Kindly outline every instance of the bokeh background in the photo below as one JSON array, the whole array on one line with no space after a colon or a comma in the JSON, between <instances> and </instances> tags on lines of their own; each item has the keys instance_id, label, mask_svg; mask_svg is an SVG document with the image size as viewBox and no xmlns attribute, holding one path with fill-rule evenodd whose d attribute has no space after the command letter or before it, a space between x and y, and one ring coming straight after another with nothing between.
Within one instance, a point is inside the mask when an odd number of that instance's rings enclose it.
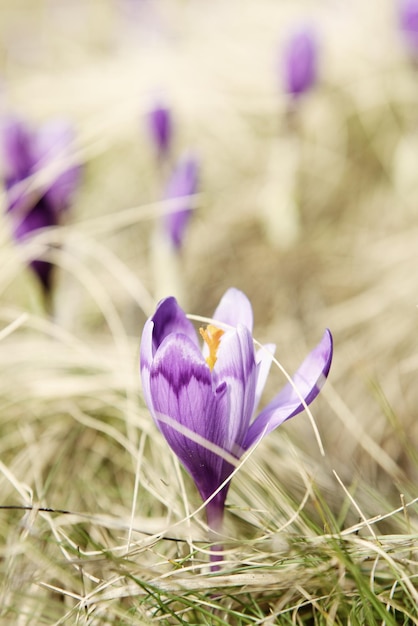
<instances>
[{"instance_id":1,"label":"bokeh background","mask_svg":"<svg viewBox=\"0 0 418 626\"><path fill-rule=\"evenodd\" d=\"M309 484L318 484L328 505L343 524L354 524L361 517L332 473L334 469L367 518L401 506L400 494L416 497L418 376L417 324L418 58L400 25L399 3L392 0L312 1L238 0L2 0L0 4L0 114L19 116L35 128L51 118L70 119L77 134L71 157L83 167L83 177L63 224L18 243L13 241L3 193L0 226L0 325L17 324L1 341L0 504L38 502L49 506L129 518L134 490L139 487L137 525L154 530L183 515L184 493L198 506L192 485L178 471L173 485L173 462L142 403L136 364L142 326L160 297L174 293L188 312L210 317L222 293L231 285L241 289L251 298L255 315L255 338L277 343L279 360L290 374L319 340L326 326L334 333L335 353L329 381L312 409L326 455L322 456L308 418L299 416L263 442L230 492L229 528L235 537L251 537L263 521L279 526L289 512L274 499L283 491L299 503ZM169 206L163 200L169 170L183 153L192 153L199 162L199 189L192 202L193 210L180 253L159 249L155 234ZM318 76L314 86L294 102L283 86L283 50L291 32L302 25L314 30L318 47ZM165 166L157 161L148 123L148 112L157 100L166 103L173 115L173 148ZM42 254L57 264L52 314L44 310L40 286L26 262ZM267 390L270 395L283 383L283 375L274 370ZM11 520L1 515L5 545L10 545ZM96 542L103 540L102 532L92 530ZM310 514L318 514L313 498ZM390 519L381 528L393 530Z\"/></svg>"}]
</instances>

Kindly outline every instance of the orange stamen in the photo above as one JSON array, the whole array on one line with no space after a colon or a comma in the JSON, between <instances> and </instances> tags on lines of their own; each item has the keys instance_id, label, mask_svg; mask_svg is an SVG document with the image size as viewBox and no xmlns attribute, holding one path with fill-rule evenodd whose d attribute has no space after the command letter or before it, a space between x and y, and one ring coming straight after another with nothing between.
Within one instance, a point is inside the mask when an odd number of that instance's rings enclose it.
<instances>
[{"instance_id":1,"label":"orange stamen","mask_svg":"<svg viewBox=\"0 0 418 626\"><path fill-rule=\"evenodd\" d=\"M221 338L224 333L224 331L211 324L209 324L206 329L200 328L199 331L209 349L209 355L206 359L206 361L211 371L212 371L217 359L217 352L219 348Z\"/></svg>"}]
</instances>

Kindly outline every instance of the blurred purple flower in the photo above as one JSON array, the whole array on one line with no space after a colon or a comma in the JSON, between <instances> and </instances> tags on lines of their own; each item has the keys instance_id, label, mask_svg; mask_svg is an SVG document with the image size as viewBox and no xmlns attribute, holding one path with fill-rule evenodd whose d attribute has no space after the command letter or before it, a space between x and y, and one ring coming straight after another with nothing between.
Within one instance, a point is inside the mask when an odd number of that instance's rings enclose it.
<instances>
[{"instance_id":1,"label":"blurred purple flower","mask_svg":"<svg viewBox=\"0 0 418 626\"><path fill-rule=\"evenodd\" d=\"M281 61L285 91L295 98L299 97L313 87L317 79L318 50L316 37L312 28L306 27L301 27L290 36L286 43Z\"/></svg>"},{"instance_id":2,"label":"blurred purple flower","mask_svg":"<svg viewBox=\"0 0 418 626\"><path fill-rule=\"evenodd\" d=\"M203 352L193 326L172 296L160 302L154 314L146 323L143 331L140 350L140 365L144 398L154 420L170 446L194 480L204 502L223 484L234 469L233 462L258 441L286 420L301 412L318 394L329 372L332 356L332 337L328 329L317 347L306 357L293 378L254 419L271 364L275 346L268 345L255 352L252 335L253 317L251 304L243 292L232 288L225 293L214 314L214 323L199 331L204 340ZM221 531L226 496L229 486L229 481L206 506L209 529L215 532Z\"/></svg>"},{"instance_id":3,"label":"blurred purple flower","mask_svg":"<svg viewBox=\"0 0 418 626\"><path fill-rule=\"evenodd\" d=\"M156 148L158 156L161 158L167 157L170 151L172 140L172 117L170 109L165 105L161 103L157 103L149 112L148 117L148 123L151 136Z\"/></svg>"},{"instance_id":4,"label":"blurred purple flower","mask_svg":"<svg viewBox=\"0 0 418 626\"><path fill-rule=\"evenodd\" d=\"M27 127L20 119L9 117L2 120L0 131L0 146L4 184L6 191L6 211L10 214L14 238L18 242L40 229L58 225L62 215L70 206L71 198L79 182L81 170L79 165L68 165L69 149L74 136L72 128L68 122L55 120L47 123L36 132ZM51 263L36 258L30 265L37 275L46 293L50 293L52 268Z\"/></svg>"},{"instance_id":5,"label":"blurred purple flower","mask_svg":"<svg viewBox=\"0 0 418 626\"><path fill-rule=\"evenodd\" d=\"M405 39L406 44L412 54L417 55L418 53L418 0L399 0L399 21L400 27Z\"/></svg>"},{"instance_id":6,"label":"blurred purple flower","mask_svg":"<svg viewBox=\"0 0 418 626\"><path fill-rule=\"evenodd\" d=\"M166 189L165 196L166 200L173 200L178 198L175 208L164 215L164 228L165 232L173 246L176 250L180 250L182 246L186 229L192 212L192 196L197 193L198 183L198 161L192 156L188 156L181 159L173 172Z\"/></svg>"}]
</instances>

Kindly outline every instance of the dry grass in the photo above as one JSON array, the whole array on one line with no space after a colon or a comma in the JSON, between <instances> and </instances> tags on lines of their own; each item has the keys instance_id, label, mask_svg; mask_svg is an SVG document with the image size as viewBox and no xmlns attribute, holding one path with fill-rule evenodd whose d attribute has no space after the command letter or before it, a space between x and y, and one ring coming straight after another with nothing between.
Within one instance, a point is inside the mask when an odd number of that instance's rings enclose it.
<instances>
[{"instance_id":1,"label":"dry grass","mask_svg":"<svg viewBox=\"0 0 418 626\"><path fill-rule=\"evenodd\" d=\"M130 1L23 1L0 4L0 61L3 111L17 111L37 125L52 116L72 118L79 134L74 158L85 165L84 180L67 225L37 235L18 248L11 241L7 220L2 221L0 244L0 624L34 625L45 624L417 624L417 369L417 221L418 157L416 68L405 55L391 2L351 2L349 7L303 3L150 0L136 3L141 16L138 24L126 16ZM151 264L153 233L160 215L172 207L161 202L161 172L157 171L145 123L146 111L158 91L172 104L176 122L175 152L193 149L202 161L201 193L173 282L189 312L209 316L223 291L234 284L252 299L256 321L255 337L278 343L280 362L291 372L328 325L335 337L335 356L330 379L312 409L326 454L322 457L308 418L302 415L265 439L242 464L230 489L225 532L225 564L219 575L208 574L206 532L202 508L193 486L157 432L141 398L137 361L142 326L161 290L161 269ZM322 41L321 84L302 102L291 132L286 125L286 103L275 74L280 42L296 19L308 16L316 21ZM36 282L25 263L40 253L58 265L53 317L45 315ZM280 230L272 242L271 213L283 211L282 224L297 206L300 234L290 246L280 245ZM271 394L284 380L275 370L268 385Z\"/></svg>"}]
</instances>

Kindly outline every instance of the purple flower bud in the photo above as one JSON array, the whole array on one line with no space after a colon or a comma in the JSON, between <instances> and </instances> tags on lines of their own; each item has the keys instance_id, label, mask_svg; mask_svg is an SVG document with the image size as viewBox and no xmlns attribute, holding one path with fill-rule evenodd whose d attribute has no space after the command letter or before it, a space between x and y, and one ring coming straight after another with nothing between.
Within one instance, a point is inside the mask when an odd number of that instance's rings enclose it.
<instances>
[{"instance_id":1,"label":"purple flower bud","mask_svg":"<svg viewBox=\"0 0 418 626\"><path fill-rule=\"evenodd\" d=\"M62 214L70 205L71 198L79 182L81 170L80 165L75 165L68 161L70 154L69 148L73 139L73 130L67 122L59 121L49 122L36 132L31 130L19 119L11 117L3 119L0 128L0 150L2 158L2 169L6 195L6 210L10 215L14 239L18 242L40 229L58 225ZM47 293L51 291L51 266L47 261L35 259L30 263Z\"/></svg>"},{"instance_id":2,"label":"purple flower bud","mask_svg":"<svg viewBox=\"0 0 418 626\"><path fill-rule=\"evenodd\" d=\"M46 199L57 215L69 208L73 194L79 184L81 173L80 165L68 161L70 154L69 149L75 138L74 130L71 124L64 120L51 120L42 126L34 137L33 146L34 163L33 167L36 172L55 164L56 170L51 175L44 192Z\"/></svg>"},{"instance_id":3,"label":"purple flower bud","mask_svg":"<svg viewBox=\"0 0 418 626\"><path fill-rule=\"evenodd\" d=\"M159 157L162 158L166 157L170 151L172 139L172 118L170 109L162 103L158 103L155 107L150 110L148 118L149 127L152 139L155 145Z\"/></svg>"},{"instance_id":4,"label":"purple flower bud","mask_svg":"<svg viewBox=\"0 0 418 626\"><path fill-rule=\"evenodd\" d=\"M404 36L405 42L411 54L418 55L418 0L400 0L399 5L399 22L401 30Z\"/></svg>"},{"instance_id":5,"label":"purple flower bud","mask_svg":"<svg viewBox=\"0 0 418 626\"><path fill-rule=\"evenodd\" d=\"M234 460L238 460L244 452L281 424L304 410L318 395L330 370L333 348L331 333L327 330L318 345L305 359L290 382L259 412L258 405L269 373L275 346L270 344L255 351L252 334L253 320L252 307L246 295L237 289L229 289L222 298L213 316L213 323L199 331L204 343L202 348L194 327L173 297L161 300L154 314L145 324L140 347L140 366L144 399L156 424L169 445L193 479L204 502L218 492L206 505L208 527L217 534L221 531L224 506L229 486L227 480L234 468ZM219 559L219 555L212 555L212 563Z\"/></svg>"},{"instance_id":6,"label":"purple flower bud","mask_svg":"<svg viewBox=\"0 0 418 626\"><path fill-rule=\"evenodd\" d=\"M4 181L6 189L10 189L17 181L21 181L30 175L33 160L31 150L32 137L29 131L20 120L11 118L2 120L1 131L1 158Z\"/></svg>"},{"instance_id":7,"label":"purple flower bud","mask_svg":"<svg viewBox=\"0 0 418 626\"><path fill-rule=\"evenodd\" d=\"M164 229L174 248L178 250L182 247L185 233L192 211L192 196L197 193L198 181L198 164L196 159L191 156L181 158L169 181L166 189L165 198L171 201L178 197L178 201L173 209L164 216Z\"/></svg>"},{"instance_id":8,"label":"purple flower bud","mask_svg":"<svg viewBox=\"0 0 418 626\"><path fill-rule=\"evenodd\" d=\"M21 219L16 220L13 234L16 241L22 241L28 236L37 231L57 224L56 216L44 199L40 199ZM38 278L44 290L45 295L49 296L52 290L52 272L53 266L48 262L41 259L34 259L30 262L30 266Z\"/></svg>"},{"instance_id":9,"label":"purple flower bud","mask_svg":"<svg viewBox=\"0 0 418 626\"><path fill-rule=\"evenodd\" d=\"M282 67L285 92L296 98L307 92L315 83L317 79L317 69L318 53L316 37L313 30L308 27L301 27L290 36L286 43L283 54L282 61Z\"/></svg>"}]
</instances>

